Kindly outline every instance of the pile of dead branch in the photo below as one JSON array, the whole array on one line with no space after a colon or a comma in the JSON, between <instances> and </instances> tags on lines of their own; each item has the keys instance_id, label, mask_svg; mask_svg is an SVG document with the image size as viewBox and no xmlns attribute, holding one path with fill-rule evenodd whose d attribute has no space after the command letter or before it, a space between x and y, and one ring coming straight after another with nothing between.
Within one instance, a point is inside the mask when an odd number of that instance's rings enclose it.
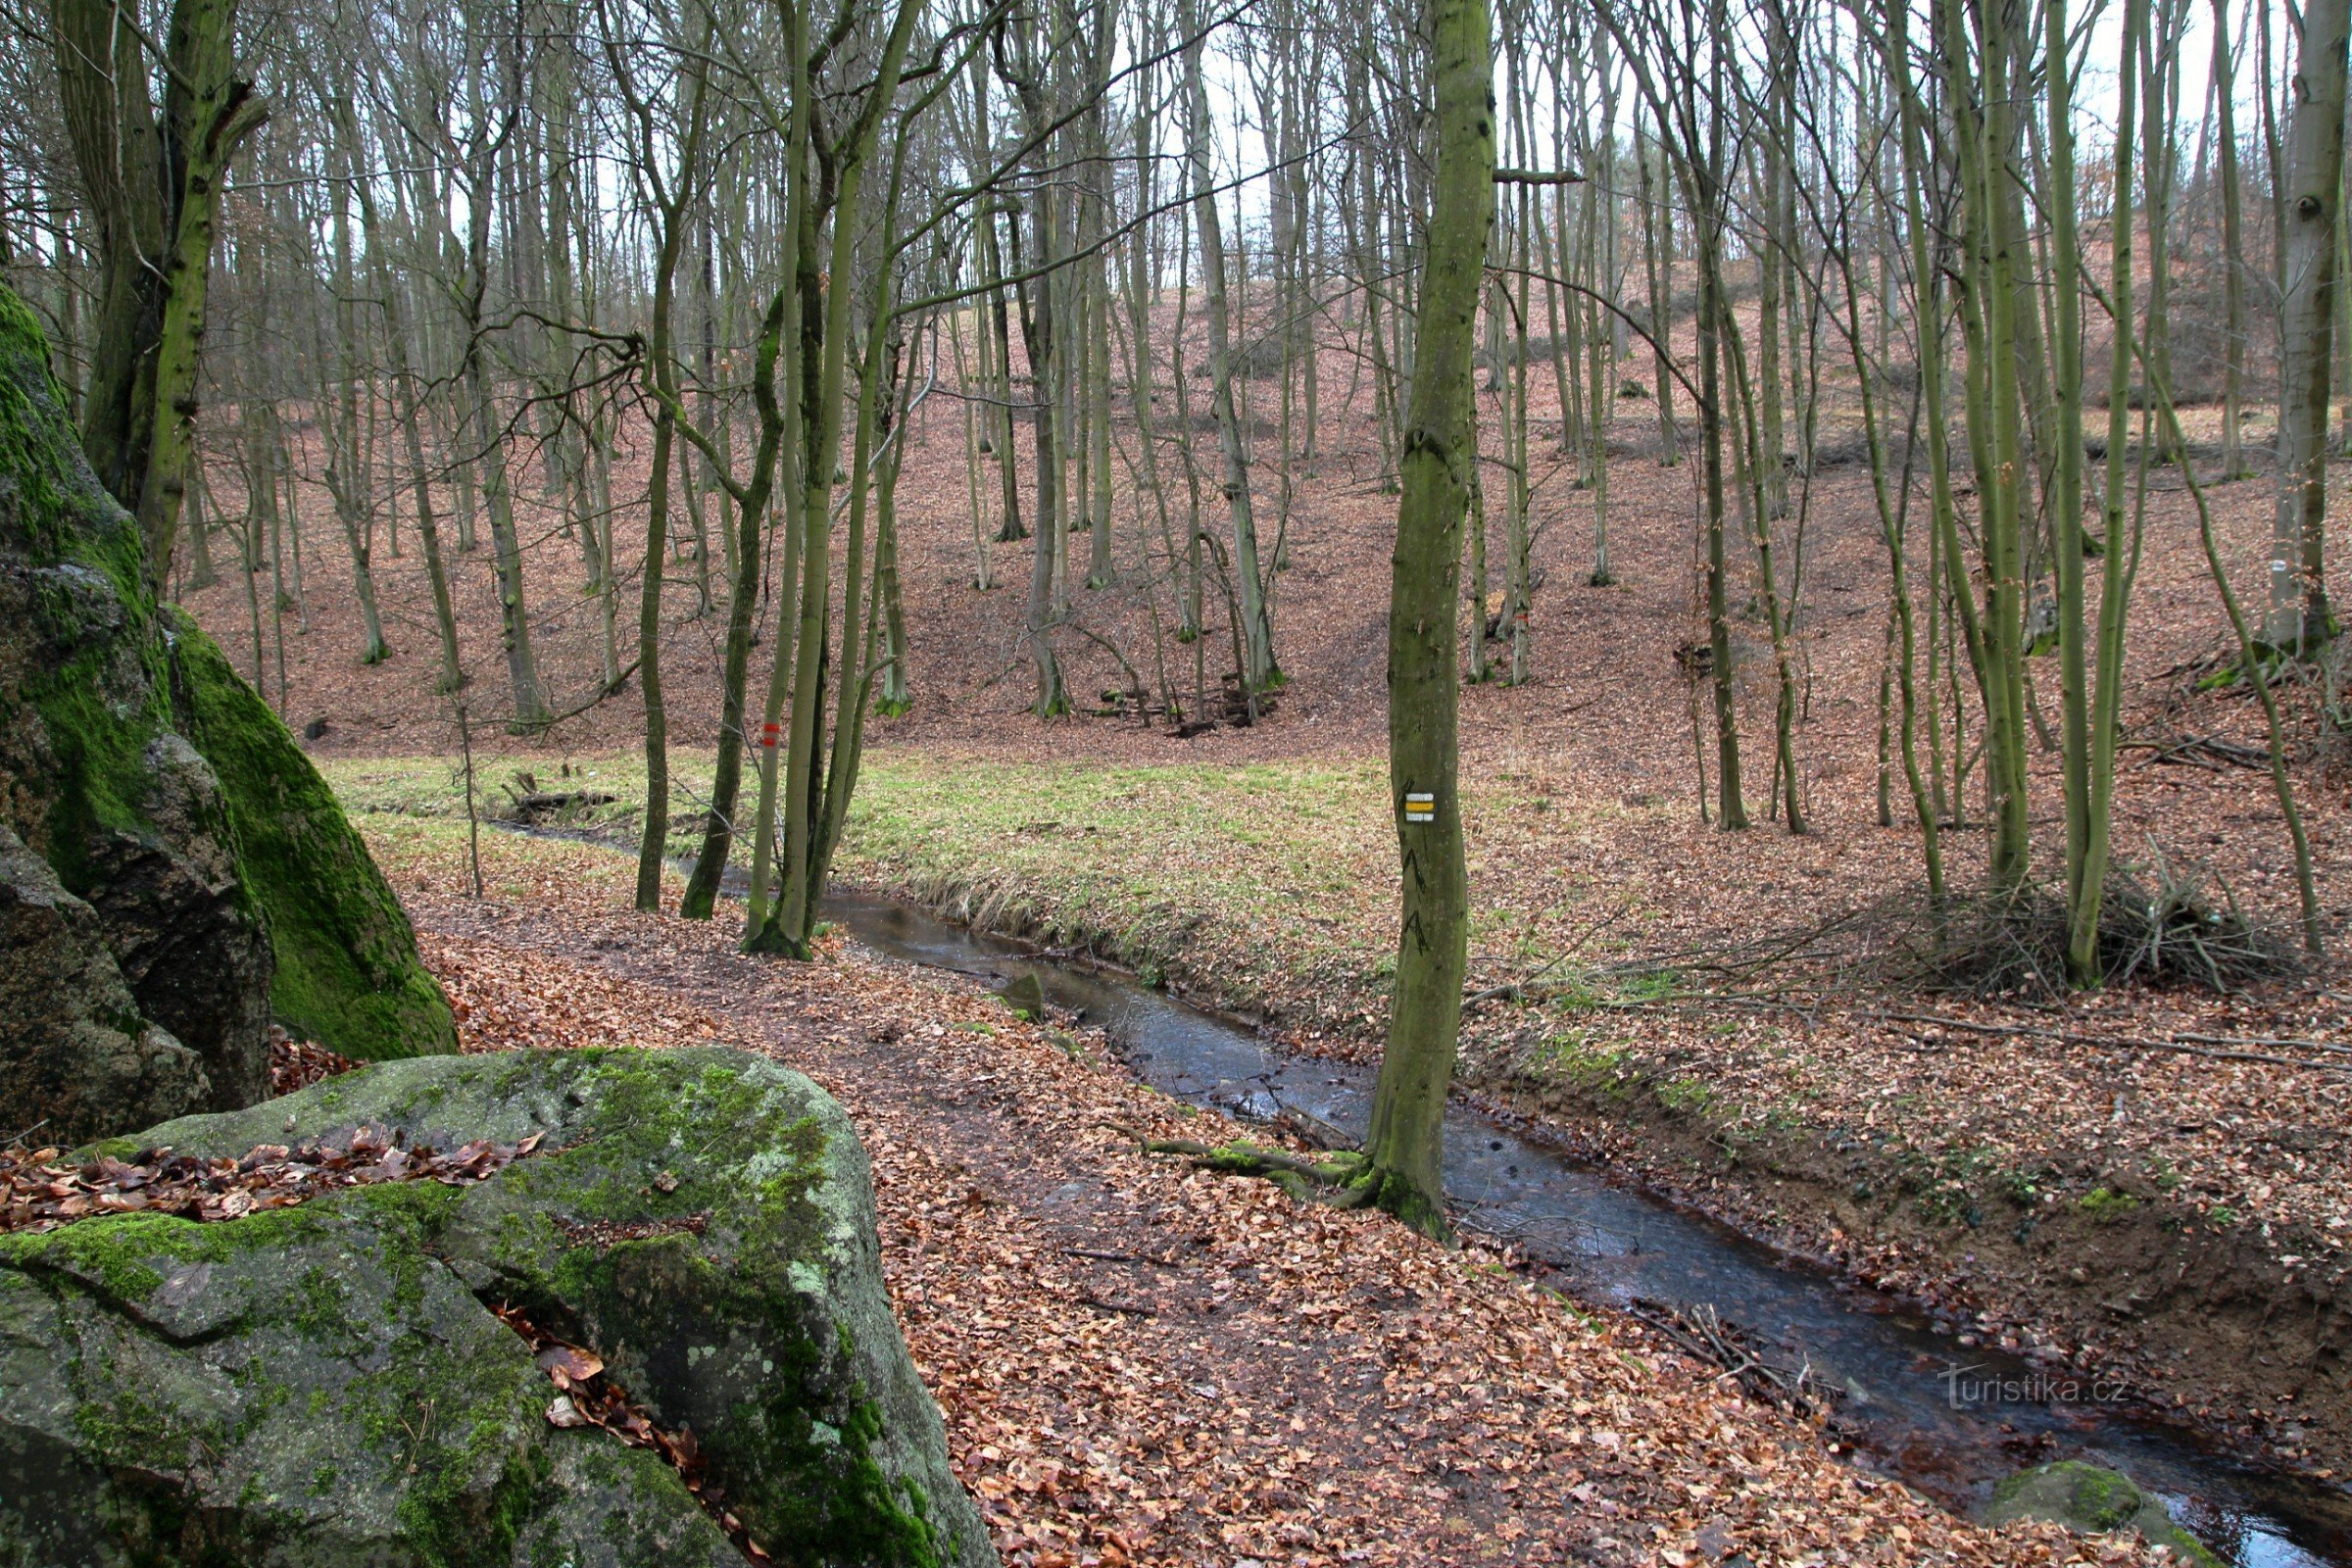
<instances>
[{"instance_id":1,"label":"pile of dead branch","mask_svg":"<svg viewBox=\"0 0 2352 1568\"><path fill-rule=\"evenodd\" d=\"M2109 876L2103 901L2098 952L2106 983L2190 988L2230 994L2297 972L2301 962L2294 943L2247 915L2226 885L2203 868L2180 872L2159 858L2146 866L2120 869ZM1936 909L1914 896L1885 901L1874 910L1885 976L1897 986L1971 998L2055 999L2068 994L2069 920L2065 900L2045 886L2031 883L2015 891L1949 898Z\"/></svg>"},{"instance_id":2,"label":"pile of dead branch","mask_svg":"<svg viewBox=\"0 0 2352 1568\"><path fill-rule=\"evenodd\" d=\"M1692 1358L1721 1368L1720 1379L1737 1385L1751 1397L1796 1418L1827 1426L1835 1420L1838 1391L1815 1374L1807 1358L1794 1362L1769 1352L1759 1336L1720 1318L1713 1304L1700 1302L1686 1307L1645 1298L1637 1298L1628 1310Z\"/></svg>"}]
</instances>

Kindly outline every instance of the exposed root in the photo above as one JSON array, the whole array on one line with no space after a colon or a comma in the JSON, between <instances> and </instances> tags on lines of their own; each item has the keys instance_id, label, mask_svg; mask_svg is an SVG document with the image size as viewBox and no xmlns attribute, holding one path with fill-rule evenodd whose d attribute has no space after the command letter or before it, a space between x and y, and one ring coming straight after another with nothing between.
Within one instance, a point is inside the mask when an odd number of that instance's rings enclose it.
<instances>
[{"instance_id":1,"label":"exposed root","mask_svg":"<svg viewBox=\"0 0 2352 1568\"><path fill-rule=\"evenodd\" d=\"M1313 1201L1340 1208L1361 1207L1376 1197L1376 1184L1366 1179L1374 1169L1360 1152L1333 1152L1321 1160L1311 1160L1245 1141L1214 1147L1192 1140L1144 1140L1146 1152L1188 1156L1199 1169L1269 1180L1301 1201Z\"/></svg>"},{"instance_id":2,"label":"exposed root","mask_svg":"<svg viewBox=\"0 0 2352 1568\"><path fill-rule=\"evenodd\" d=\"M1329 1152L1320 1159L1309 1159L1244 1140L1216 1147L1190 1140L1143 1140L1146 1152L1185 1155L1193 1161L1195 1168L1268 1180L1298 1200L1339 1209L1379 1207L1423 1236L1449 1246L1453 1241L1453 1229L1445 1211L1400 1174L1376 1164L1366 1154L1353 1150Z\"/></svg>"}]
</instances>

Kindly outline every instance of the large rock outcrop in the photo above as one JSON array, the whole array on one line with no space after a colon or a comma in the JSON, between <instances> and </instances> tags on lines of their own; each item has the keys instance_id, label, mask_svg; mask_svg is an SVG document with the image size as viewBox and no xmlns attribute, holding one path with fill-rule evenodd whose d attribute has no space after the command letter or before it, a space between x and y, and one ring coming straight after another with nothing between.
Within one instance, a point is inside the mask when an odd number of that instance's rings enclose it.
<instances>
[{"instance_id":1,"label":"large rock outcrop","mask_svg":"<svg viewBox=\"0 0 2352 1568\"><path fill-rule=\"evenodd\" d=\"M134 522L95 482L56 393L38 325L16 295L0 286L0 822L95 919L73 918L78 944L102 950L112 964L79 967L87 983L44 991L28 964L57 961L13 944L0 952L0 991L55 998L55 1006L0 1013L0 1132L47 1117L50 1138L70 1141L143 1124L160 1108L181 1111L249 1105L268 1090L268 1029L273 1014L343 1054L371 1058L454 1050L454 1024L387 885L294 740L193 622L154 602ZM179 1084L179 1102L160 1106L152 1096L113 1102L96 1090L114 1068L66 1059L96 1036L76 1023L103 1015L133 1043L158 1034L193 1055L203 1072L150 1075L155 1094ZM12 1086L45 1079L85 1083L92 1092L65 1107L13 1098ZM66 907L13 877L14 908ZM131 1011L122 1011L113 987L127 989Z\"/></svg>"},{"instance_id":2,"label":"large rock outcrop","mask_svg":"<svg viewBox=\"0 0 2352 1568\"><path fill-rule=\"evenodd\" d=\"M711 1486L751 1538L782 1564L995 1566L994 1549L949 1464L941 1419L914 1372L882 1289L868 1163L845 1115L816 1085L760 1056L705 1048L431 1058L373 1066L244 1112L180 1119L135 1140L213 1157L370 1125L436 1148L545 1135L540 1151L474 1187L388 1182L208 1226L154 1214L89 1219L51 1233L0 1238L0 1562L14 1565L264 1562L279 1565L713 1565L744 1560L668 1465L600 1430L551 1425L552 1383L492 1305L518 1307L544 1330L591 1350L659 1427L692 1431Z\"/></svg>"}]
</instances>

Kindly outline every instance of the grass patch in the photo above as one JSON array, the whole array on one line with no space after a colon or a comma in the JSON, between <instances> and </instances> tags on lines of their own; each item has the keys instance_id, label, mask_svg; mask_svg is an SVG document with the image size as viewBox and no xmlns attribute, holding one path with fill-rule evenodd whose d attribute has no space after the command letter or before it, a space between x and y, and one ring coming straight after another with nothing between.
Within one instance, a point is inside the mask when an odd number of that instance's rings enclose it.
<instances>
[{"instance_id":1,"label":"grass patch","mask_svg":"<svg viewBox=\"0 0 2352 1568\"><path fill-rule=\"evenodd\" d=\"M1693 1115L1704 1113L1714 1102L1714 1092L1704 1083L1692 1078L1678 1077L1665 1080L1656 1086L1656 1098L1668 1108L1681 1114Z\"/></svg>"}]
</instances>

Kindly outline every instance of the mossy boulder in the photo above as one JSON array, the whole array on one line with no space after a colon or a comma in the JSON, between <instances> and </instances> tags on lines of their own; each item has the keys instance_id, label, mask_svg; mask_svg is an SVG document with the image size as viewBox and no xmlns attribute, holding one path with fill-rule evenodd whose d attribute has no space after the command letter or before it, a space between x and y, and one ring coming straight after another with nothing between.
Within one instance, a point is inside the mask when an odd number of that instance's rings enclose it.
<instances>
[{"instance_id":1,"label":"mossy boulder","mask_svg":"<svg viewBox=\"0 0 2352 1568\"><path fill-rule=\"evenodd\" d=\"M1042 983L1034 972L1024 972L996 990L994 994L1010 1008L1032 1020L1041 1019L1045 1016L1045 999Z\"/></svg>"},{"instance_id":2,"label":"mossy boulder","mask_svg":"<svg viewBox=\"0 0 2352 1568\"><path fill-rule=\"evenodd\" d=\"M0 1563L72 1563L711 1564L742 1560L668 1466L598 1429L552 1426L553 1386L491 1306L505 1303L604 1359L610 1376L664 1429L691 1429L725 1506L779 1563L995 1568L995 1551L948 1461L942 1421L912 1367L882 1287L870 1174L853 1128L831 1099L803 1076L744 1052L702 1048L426 1058L375 1065L246 1111L178 1119L136 1140L213 1156L370 1124L433 1145L545 1134L540 1152L468 1188L418 1182L365 1187L214 1225L129 1214L0 1242Z\"/></svg>"},{"instance_id":3,"label":"mossy boulder","mask_svg":"<svg viewBox=\"0 0 2352 1568\"><path fill-rule=\"evenodd\" d=\"M266 1094L271 1014L346 1055L376 1058L454 1050L454 1022L389 889L318 774L281 724L194 623L155 601L135 523L95 481L52 381L39 326L17 296L0 286L0 822L51 866L64 890L95 911L102 939L144 1022L161 1027L203 1061L206 1096L177 1109L233 1108ZM54 1127L68 1140L138 1126L146 1108L91 1102L91 1119ZM37 1108L0 1101L0 1127L30 1122Z\"/></svg>"},{"instance_id":4,"label":"mossy boulder","mask_svg":"<svg viewBox=\"0 0 2352 1568\"><path fill-rule=\"evenodd\" d=\"M2150 1544L2167 1546L2177 1559L2204 1568L2226 1568L2221 1559L2174 1522L2161 1500L2144 1492L2123 1473L2080 1460L2063 1460L2032 1469L2000 1481L1981 1517L1994 1525L2021 1518L2051 1521L2079 1534L2104 1534L2127 1529L2136 1530Z\"/></svg>"}]
</instances>

